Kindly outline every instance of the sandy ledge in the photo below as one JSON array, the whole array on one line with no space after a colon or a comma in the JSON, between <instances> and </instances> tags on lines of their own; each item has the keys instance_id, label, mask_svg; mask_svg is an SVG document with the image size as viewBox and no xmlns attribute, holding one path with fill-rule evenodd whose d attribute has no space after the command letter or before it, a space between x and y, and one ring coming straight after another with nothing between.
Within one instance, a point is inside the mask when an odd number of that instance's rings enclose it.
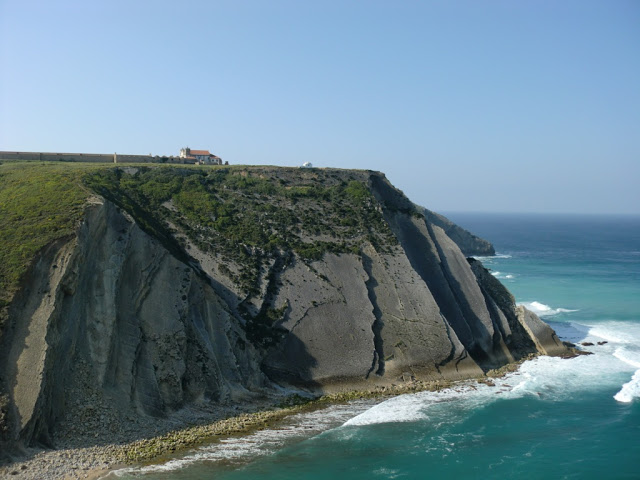
<instances>
[{"instance_id":1,"label":"sandy ledge","mask_svg":"<svg viewBox=\"0 0 640 480\"><path fill-rule=\"evenodd\" d=\"M128 465L157 463L176 453L231 435L243 434L267 428L293 414L324 408L331 405L358 399L381 399L406 393L442 390L471 380L492 385L491 379L516 371L521 363L538 355L531 355L517 362L489 372L483 377L457 381L445 380L426 381L416 380L366 390L334 393L311 400L296 395L277 399L264 399L244 408L215 406L207 409L186 409L177 413L171 420L147 419L145 423L136 425L139 429L135 437L144 439L131 440L131 435L103 435L102 444L86 447L79 446L89 443L89 436L74 437L64 436L56 438L59 450L48 450L31 448L26 450L26 459L0 467L0 478L27 480L89 479L96 480L106 475L112 470ZM81 426L73 423L66 431L77 431Z\"/></svg>"}]
</instances>

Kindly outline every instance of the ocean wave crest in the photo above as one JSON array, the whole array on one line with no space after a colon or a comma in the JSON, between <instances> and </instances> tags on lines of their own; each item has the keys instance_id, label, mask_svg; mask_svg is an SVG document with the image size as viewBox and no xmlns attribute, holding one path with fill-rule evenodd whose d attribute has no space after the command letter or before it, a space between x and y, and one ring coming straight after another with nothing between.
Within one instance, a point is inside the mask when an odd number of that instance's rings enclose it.
<instances>
[{"instance_id":1,"label":"ocean wave crest","mask_svg":"<svg viewBox=\"0 0 640 480\"><path fill-rule=\"evenodd\" d=\"M640 340L639 333L631 325L610 323L606 325L600 325L592 327L589 331L590 335L601 338L607 341L622 344L636 343Z\"/></svg>"},{"instance_id":2,"label":"ocean wave crest","mask_svg":"<svg viewBox=\"0 0 640 480\"><path fill-rule=\"evenodd\" d=\"M570 360L543 356L523 363L517 372L492 380L493 385L467 383L437 392L423 392L395 397L379 404L347 421L343 427L361 426L385 423L398 423L424 420L433 425L461 420L459 415L466 409L470 410L500 399L513 399L529 396L537 399L553 401L574 396L579 392L604 387L620 389L615 399L624 403L640 397L640 370L636 371L631 381L623 385L621 380L640 367L640 325L610 321L595 325L586 325L573 322L551 322L561 339L579 342L592 342L592 355L580 356ZM554 309L539 302L532 302L534 310L554 314L568 309Z\"/></svg>"},{"instance_id":3,"label":"ocean wave crest","mask_svg":"<svg viewBox=\"0 0 640 480\"><path fill-rule=\"evenodd\" d=\"M532 302L520 302L517 304L523 306L537 315L541 317L546 316L551 316L556 315L560 313L569 313L579 311L575 309L557 308L553 308L548 305L535 301Z\"/></svg>"},{"instance_id":4,"label":"ocean wave crest","mask_svg":"<svg viewBox=\"0 0 640 480\"><path fill-rule=\"evenodd\" d=\"M614 351L613 356L633 367L640 369L640 353L636 352L632 352L625 348L619 347Z\"/></svg>"},{"instance_id":5,"label":"ocean wave crest","mask_svg":"<svg viewBox=\"0 0 640 480\"><path fill-rule=\"evenodd\" d=\"M362 400L347 404L331 406L325 409L302 413L292 416L285 425L264 429L242 436L230 436L214 443L200 447L187 453L181 457L172 459L164 463L135 467L127 467L112 472L116 477L141 476L152 473L176 472L197 463L222 461L241 464L247 460L271 454L286 445L341 425L345 420L358 414L372 406L370 400Z\"/></svg>"},{"instance_id":6,"label":"ocean wave crest","mask_svg":"<svg viewBox=\"0 0 640 480\"><path fill-rule=\"evenodd\" d=\"M621 389L614 397L614 399L620 402L624 403L628 403L632 402L636 398L640 398L640 370L637 370L630 381L624 384Z\"/></svg>"},{"instance_id":7,"label":"ocean wave crest","mask_svg":"<svg viewBox=\"0 0 640 480\"><path fill-rule=\"evenodd\" d=\"M498 271L491 272L491 274L495 277L499 279L513 279L515 276L512 274L506 274L502 272Z\"/></svg>"},{"instance_id":8,"label":"ocean wave crest","mask_svg":"<svg viewBox=\"0 0 640 480\"><path fill-rule=\"evenodd\" d=\"M484 262L491 262L492 260L499 259L507 259L512 258L512 255L506 254L496 253L495 255L491 256L473 256L471 257L475 259Z\"/></svg>"}]
</instances>

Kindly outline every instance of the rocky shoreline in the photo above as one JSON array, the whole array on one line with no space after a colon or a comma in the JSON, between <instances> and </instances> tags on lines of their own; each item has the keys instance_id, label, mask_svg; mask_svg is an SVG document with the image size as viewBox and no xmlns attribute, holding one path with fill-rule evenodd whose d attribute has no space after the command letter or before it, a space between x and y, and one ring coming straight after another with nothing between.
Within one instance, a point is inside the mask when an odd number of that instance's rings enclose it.
<instances>
[{"instance_id":1,"label":"rocky shoreline","mask_svg":"<svg viewBox=\"0 0 640 480\"><path fill-rule=\"evenodd\" d=\"M520 363L538 356L534 354L477 378L459 381L441 380L428 381L414 380L368 390L335 393L312 399L297 395L275 398L265 398L248 406L231 408L217 406L207 409L182 411L170 421L150 419L146 423L138 425L137 439L133 439L133 433L122 433L114 435L103 434L95 441L96 445L84 447L95 432L85 432L73 438L67 432L81 430L80 419L66 419L71 424L66 426L65 433L56 438L58 450L26 449L25 459L0 467L0 478L13 478L21 480L97 479L122 466L144 463L154 463L174 454L227 436L247 433L268 428L294 414L325 408L331 405L361 399L384 399L392 396L423 391L436 391L452 387L462 382L474 381L491 385L493 379L518 370Z\"/></svg>"}]
</instances>

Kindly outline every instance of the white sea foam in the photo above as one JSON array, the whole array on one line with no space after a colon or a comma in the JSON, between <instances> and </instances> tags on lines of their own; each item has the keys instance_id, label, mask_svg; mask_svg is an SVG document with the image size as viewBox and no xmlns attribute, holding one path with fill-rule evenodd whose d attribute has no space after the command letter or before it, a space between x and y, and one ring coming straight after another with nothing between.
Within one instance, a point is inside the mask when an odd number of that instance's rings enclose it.
<instances>
[{"instance_id":1,"label":"white sea foam","mask_svg":"<svg viewBox=\"0 0 640 480\"><path fill-rule=\"evenodd\" d=\"M635 372L631 380L623 385L621 389L614 397L614 399L620 402L624 403L628 403L632 402L636 398L640 398L640 369Z\"/></svg>"},{"instance_id":2,"label":"white sea foam","mask_svg":"<svg viewBox=\"0 0 640 480\"><path fill-rule=\"evenodd\" d=\"M596 326L590 329L589 334L607 341L622 344L637 343L638 337L640 331L633 331L639 329L629 323L615 322Z\"/></svg>"},{"instance_id":3,"label":"white sea foam","mask_svg":"<svg viewBox=\"0 0 640 480\"><path fill-rule=\"evenodd\" d=\"M511 274L506 274L502 272L498 271L491 272L491 274L495 277L499 279L513 279L515 275Z\"/></svg>"},{"instance_id":4,"label":"white sea foam","mask_svg":"<svg viewBox=\"0 0 640 480\"><path fill-rule=\"evenodd\" d=\"M628 403L632 402L634 398L640 398L640 352L632 351L624 347L619 347L614 351L613 355L623 362L638 369L633 375L631 380L623 385L621 389L613 398L619 402Z\"/></svg>"},{"instance_id":5,"label":"white sea foam","mask_svg":"<svg viewBox=\"0 0 640 480\"><path fill-rule=\"evenodd\" d=\"M324 409L292 416L287 423L281 426L258 431L246 436L225 438L218 442L198 448L182 457L160 464L121 469L114 472L115 476L142 476L149 473L175 471L197 463L222 461L241 462L245 459L267 455L287 444L310 436L340 425L347 419L371 407L372 401L360 401L344 405L335 405Z\"/></svg>"},{"instance_id":6,"label":"white sea foam","mask_svg":"<svg viewBox=\"0 0 640 480\"><path fill-rule=\"evenodd\" d=\"M473 256L471 257L482 262L492 262L493 260L500 259L507 259L512 258L512 255L506 254L496 253L495 255L491 256Z\"/></svg>"},{"instance_id":7,"label":"white sea foam","mask_svg":"<svg viewBox=\"0 0 640 480\"><path fill-rule=\"evenodd\" d=\"M594 343L590 349L593 354L568 360L545 356L523 363L518 371L501 378L494 380L495 386L469 383L438 392L423 392L396 397L377 405L346 422L345 427L368 425L380 423L403 422L425 420L434 425L451 421L460 421L464 411L502 399L530 396L543 400L553 401L573 397L581 392L621 386L623 377L635 371L631 381L623 385L615 399L622 402L628 402L640 397L640 359L640 325L635 323L609 322L591 326L574 323L555 322L553 326L562 339Z\"/></svg>"},{"instance_id":8,"label":"white sea foam","mask_svg":"<svg viewBox=\"0 0 640 480\"><path fill-rule=\"evenodd\" d=\"M613 356L626 363L636 368L640 369L640 352L631 351L623 347L619 347L614 351Z\"/></svg>"},{"instance_id":9,"label":"white sea foam","mask_svg":"<svg viewBox=\"0 0 640 480\"><path fill-rule=\"evenodd\" d=\"M593 355L581 357L557 364L549 373L545 381L547 385L555 384L556 388L567 388L567 391L579 392L592 386L596 388L609 385L616 386L621 384L621 378L634 371L632 379L623 385L614 398L622 402L628 402L640 397L640 351L640 323L608 321L589 326L576 323L564 324L560 322L553 323L553 327L562 339L580 343L591 343L588 349ZM527 373L532 363L527 361L520 370ZM551 362L555 359L547 357L540 357L537 361Z\"/></svg>"},{"instance_id":10,"label":"white sea foam","mask_svg":"<svg viewBox=\"0 0 640 480\"><path fill-rule=\"evenodd\" d=\"M401 470L386 468L381 468L379 469L374 471L373 474L387 479L393 479L397 478L401 476L405 476L407 474L403 474L399 471Z\"/></svg>"},{"instance_id":11,"label":"white sea foam","mask_svg":"<svg viewBox=\"0 0 640 480\"><path fill-rule=\"evenodd\" d=\"M574 309L558 308L553 308L545 304L541 303L537 301L531 302L519 302L518 304L523 306L534 313L541 317L551 316L556 315L560 313L567 313L579 311Z\"/></svg>"},{"instance_id":12,"label":"white sea foam","mask_svg":"<svg viewBox=\"0 0 640 480\"><path fill-rule=\"evenodd\" d=\"M628 403L640 398L640 323L609 321L592 326L583 341L594 343L600 342L601 344L595 351L602 351L609 354L612 359L616 359L619 370L627 372L631 368L634 372L630 380L622 385L620 389L613 398L617 401L624 403Z\"/></svg>"},{"instance_id":13,"label":"white sea foam","mask_svg":"<svg viewBox=\"0 0 640 480\"><path fill-rule=\"evenodd\" d=\"M467 397L467 399L472 392L477 391L478 387L470 384L463 385L438 392L423 392L398 396L377 405L345 422L344 426L359 426L383 423L391 423L408 422L426 419L430 419L429 410L436 405L443 403L447 403Z\"/></svg>"},{"instance_id":14,"label":"white sea foam","mask_svg":"<svg viewBox=\"0 0 640 480\"><path fill-rule=\"evenodd\" d=\"M601 388L603 383L611 382L614 386L619 380L613 379L612 374L628 371L628 367L609 355L602 357L597 355L579 357L569 361L552 357L541 357L523 364L520 371L495 380L495 386L471 383L441 392L422 392L394 398L377 405L344 423L344 427L425 420L434 425L463 420L465 410L470 411L481 406L503 399L514 399L530 396L543 400L555 401L573 396L579 391ZM637 382L634 387L640 386Z\"/></svg>"}]
</instances>

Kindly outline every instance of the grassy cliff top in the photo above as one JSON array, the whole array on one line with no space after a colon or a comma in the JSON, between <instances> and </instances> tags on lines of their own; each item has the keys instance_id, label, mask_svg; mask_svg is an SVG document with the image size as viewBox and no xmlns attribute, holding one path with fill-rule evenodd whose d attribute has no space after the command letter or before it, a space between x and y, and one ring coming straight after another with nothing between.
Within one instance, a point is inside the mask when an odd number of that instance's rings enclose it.
<instances>
[{"instance_id":1,"label":"grassy cliff top","mask_svg":"<svg viewBox=\"0 0 640 480\"><path fill-rule=\"evenodd\" d=\"M383 249L395 243L395 238L383 218L381 207L370 191L368 180L371 172L347 170L270 167L221 166L204 168L150 167L145 166L100 170L85 176L85 185L132 214L141 227L165 243L166 247L177 256L187 251L186 239L202 251L219 256L224 261L223 268L240 288L249 294L256 288L258 274L262 266L277 257L295 252L300 258L310 261L320 259L326 252L341 253L358 253L364 241Z\"/></svg>"},{"instance_id":2,"label":"grassy cliff top","mask_svg":"<svg viewBox=\"0 0 640 480\"><path fill-rule=\"evenodd\" d=\"M88 196L97 193L112 201L132 215L144 230L186 252L175 238L187 238L203 251L219 254L240 268L235 280L243 289L250 291L261 261L279 252L294 251L300 258L311 260L319 258L326 252L357 252L365 240L381 248L395 243L395 239L383 219L381 208L370 191L366 181L373 172L335 169L311 169L259 166L190 166L86 164L75 163L5 162L0 167L0 307L8 304L32 261L43 247L55 240L72 234L80 223Z\"/></svg>"},{"instance_id":3,"label":"grassy cliff top","mask_svg":"<svg viewBox=\"0 0 640 480\"><path fill-rule=\"evenodd\" d=\"M0 308L7 303L15 292L21 278L36 255L44 246L57 239L73 233L82 214L89 190L83 186L82 178L88 168L83 165L41 164L12 162L0 165Z\"/></svg>"}]
</instances>

